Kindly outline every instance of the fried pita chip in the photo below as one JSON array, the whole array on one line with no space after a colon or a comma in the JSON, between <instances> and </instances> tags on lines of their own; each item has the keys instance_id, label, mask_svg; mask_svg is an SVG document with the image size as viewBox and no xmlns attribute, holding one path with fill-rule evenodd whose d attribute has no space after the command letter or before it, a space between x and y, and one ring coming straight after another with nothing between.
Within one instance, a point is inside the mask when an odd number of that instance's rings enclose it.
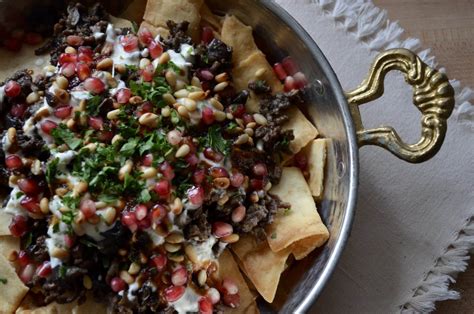
<instances>
[{"instance_id":1,"label":"fried pita chip","mask_svg":"<svg viewBox=\"0 0 474 314\"><path fill-rule=\"evenodd\" d=\"M279 252L289 247L294 244L298 247L298 243L303 248L297 250L298 258L307 253L304 248L321 246L328 238L329 234L327 228L322 222L317 210L309 188L303 175L299 169L294 167L286 167L282 169L282 175L279 184L273 187L270 192L291 205L291 209L287 212L279 214L275 217L274 222L266 228L268 243L273 252ZM303 242L297 242L302 240L307 239Z\"/></svg>"},{"instance_id":2,"label":"fried pita chip","mask_svg":"<svg viewBox=\"0 0 474 314\"><path fill-rule=\"evenodd\" d=\"M114 26L116 28L128 28L132 27L132 23L130 20L118 17L112 16L110 16L110 21Z\"/></svg>"},{"instance_id":3,"label":"fried pita chip","mask_svg":"<svg viewBox=\"0 0 474 314\"><path fill-rule=\"evenodd\" d=\"M9 235L11 235L11 233L8 226L10 225L12 219L12 215L9 214L4 212L2 209L0 212L0 236Z\"/></svg>"},{"instance_id":4,"label":"fried pita chip","mask_svg":"<svg viewBox=\"0 0 474 314\"><path fill-rule=\"evenodd\" d=\"M0 313L13 313L18 307L24 297L27 293L29 289L22 282L19 278L14 268L6 258L0 255Z\"/></svg>"},{"instance_id":5,"label":"fried pita chip","mask_svg":"<svg viewBox=\"0 0 474 314\"><path fill-rule=\"evenodd\" d=\"M17 253L20 249L20 238L15 237L11 236L0 236L0 255L4 256L7 260L10 258L11 254L17 251Z\"/></svg>"},{"instance_id":6,"label":"fried pita chip","mask_svg":"<svg viewBox=\"0 0 474 314\"><path fill-rule=\"evenodd\" d=\"M169 35L169 30L163 27L157 27L153 25L146 21L143 21L140 26L140 30L142 30L144 28L148 29L152 34L154 38L155 37L159 34L161 38L167 38Z\"/></svg>"},{"instance_id":7,"label":"fried pita chip","mask_svg":"<svg viewBox=\"0 0 474 314\"><path fill-rule=\"evenodd\" d=\"M65 304L52 303L45 306L39 307L35 307L33 303L27 297L22 303L16 312L16 314L61 314L65 313L78 314L92 314L90 313L98 314L107 313L107 308L105 304L94 302L90 296L86 299L86 302L80 305L76 302Z\"/></svg>"},{"instance_id":8,"label":"fried pita chip","mask_svg":"<svg viewBox=\"0 0 474 314\"><path fill-rule=\"evenodd\" d=\"M139 24L142 20L144 13L147 1L148 0L133 0L129 5L120 15L120 17L121 17L128 20L134 21Z\"/></svg>"},{"instance_id":9,"label":"fried pita chip","mask_svg":"<svg viewBox=\"0 0 474 314\"><path fill-rule=\"evenodd\" d=\"M171 20L178 23L185 21L189 22L188 34L192 37L194 42L199 42L200 38L200 20L201 22L200 10L204 0L148 0L143 18L147 22L156 27L160 27L167 28L166 21Z\"/></svg>"},{"instance_id":10,"label":"fried pita chip","mask_svg":"<svg viewBox=\"0 0 474 314\"><path fill-rule=\"evenodd\" d=\"M220 17L212 13L212 12L206 4L203 4L201 8L200 15L201 13L201 24L204 25L208 25L212 27L218 35L220 37L221 32L222 28L222 22Z\"/></svg>"},{"instance_id":11,"label":"fried pita chip","mask_svg":"<svg viewBox=\"0 0 474 314\"><path fill-rule=\"evenodd\" d=\"M38 74L42 72L42 68L49 64L49 54L38 56L35 55L34 51L42 45L42 44L35 46L26 46L25 44L19 52L13 52L2 49L0 51L0 81L3 81L9 77L14 73L19 70L25 69L32 70L34 75Z\"/></svg>"},{"instance_id":12,"label":"fried pita chip","mask_svg":"<svg viewBox=\"0 0 474 314\"><path fill-rule=\"evenodd\" d=\"M289 116L289 120L283 125L282 130L293 130L294 140L291 141L289 146L291 151L296 154L312 140L316 138L320 134L316 128L304 115L297 107L292 107L286 112Z\"/></svg>"},{"instance_id":13,"label":"fried pita chip","mask_svg":"<svg viewBox=\"0 0 474 314\"><path fill-rule=\"evenodd\" d=\"M255 239L249 236L244 236L236 243L232 245L232 249L240 261L240 265L247 276L254 285L260 294L267 302L271 303L273 301L277 289L281 274L285 268L285 263L290 253L289 249L278 252L273 252L266 242L257 243Z\"/></svg>"},{"instance_id":14,"label":"fried pita chip","mask_svg":"<svg viewBox=\"0 0 474 314\"><path fill-rule=\"evenodd\" d=\"M217 276L221 280L228 278L234 281L239 288L240 304L238 308L234 309L226 309L225 313L258 313L257 306L255 301L255 297L250 290L239 269L239 267L234 258L232 254L229 250L225 250L219 258L219 271ZM248 309L255 309L256 311L252 312Z\"/></svg>"},{"instance_id":15,"label":"fried pita chip","mask_svg":"<svg viewBox=\"0 0 474 314\"><path fill-rule=\"evenodd\" d=\"M249 57L252 54L256 52L260 52L254 40L252 27L246 25L242 23L239 19L232 15L226 15L223 22L221 34L221 37L224 43L233 48L232 60L235 66Z\"/></svg>"},{"instance_id":16,"label":"fried pita chip","mask_svg":"<svg viewBox=\"0 0 474 314\"><path fill-rule=\"evenodd\" d=\"M308 184L312 194L317 200L321 199L323 195L323 191L324 173L326 160L327 150L327 146L331 141L328 139L317 139L312 141L304 148L304 152L307 157L308 163L308 169L309 173Z\"/></svg>"}]
</instances>

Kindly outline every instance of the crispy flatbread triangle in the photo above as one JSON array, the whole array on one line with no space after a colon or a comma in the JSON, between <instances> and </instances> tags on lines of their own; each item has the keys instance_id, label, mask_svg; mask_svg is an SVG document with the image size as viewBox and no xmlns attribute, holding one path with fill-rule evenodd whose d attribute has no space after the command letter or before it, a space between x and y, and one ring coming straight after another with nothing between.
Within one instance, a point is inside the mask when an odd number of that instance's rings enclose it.
<instances>
[{"instance_id":1,"label":"crispy flatbread triangle","mask_svg":"<svg viewBox=\"0 0 474 314\"><path fill-rule=\"evenodd\" d=\"M240 265L243 271L254 285L258 291L267 302L271 303L275 296L281 274L284 270L286 261L290 253L289 249L278 252L273 252L266 242L257 243L255 239L249 236L246 236L241 238L238 242L232 245L232 249L240 261Z\"/></svg>"},{"instance_id":2,"label":"crispy flatbread triangle","mask_svg":"<svg viewBox=\"0 0 474 314\"><path fill-rule=\"evenodd\" d=\"M323 187L325 166L327 154L327 146L332 142L328 139L317 139L312 141L304 148L304 152L307 157L308 163L308 169L309 173L308 184L312 194L317 200L321 199L323 195Z\"/></svg>"},{"instance_id":3,"label":"crispy flatbread triangle","mask_svg":"<svg viewBox=\"0 0 474 314\"><path fill-rule=\"evenodd\" d=\"M303 175L299 169L294 167L283 167L280 183L272 188L270 192L291 205L291 209L286 213L278 214L275 218L274 222L266 228L268 242L271 249L275 252L279 252L304 239L307 239L315 243L314 247L321 245L328 239L329 235L327 228L322 222L317 210L309 188ZM300 243L305 247L312 247L307 242ZM302 253L298 252L299 257Z\"/></svg>"},{"instance_id":4,"label":"crispy flatbread triangle","mask_svg":"<svg viewBox=\"0 0 474 314\"><path fill-rule=\"evenodd\" d=\"M232 254L229 250L225 250L219 258L219 270L218 277L221 281L226 278L232 279L237 285L239 287L240 301L240 306L235 309L226 309L225 313L258 313L258 311L254 296L249 289L249 288L239 269L239 267Z\"/></svg>"},{"instance_id":5,"label":"crispy flatbread triangle","mask_svg":"<svg viewBox=\"0 0 474 314\"><path fill-rule=\"evenodd\" d=\"M8 260L12 253L20 250L20 238L15 237L11 236L0 236L0 255L4 256L7 260Z\"/></svg>"},{"instance_id":6,"label":"crispy flatbread triangle","mask_svg":"<svg viewBox=\"0 0 474 314\"><path fill-rule=\"evenodd\" d=\"M3 210L0 210L0 236L7 235L11 235L11 233L8 227L11 221L12 217L13 216L9 214L4 212Z\"/></svg>"},{"instance_id":7,"label":"crispy flatbread triangle","mask_svg":"<svg viewBox=\"0 0 474 314\"><path fill-rule=\"evenodd\" d=\"M290 150L295 154L297 153L304 147L312 140L316 138L320 134L316 128L304 115L297 107L291 107L287 112L290 120L283 125L283 130L293 130L294 140L290 142Z\"/></svg>"},{"instance_id":8,"label":"crispy flatbread triangle","mask_svg":"<svg viewBox=\"0 0 474 314\"><path fill-rule=\"evenodd\" d=\"M107 313L107 307L101 303L97 303L93 301L91 296L89 296L84 304L79 305L75 302L67 304L52 303L46 306L40 307L36 307L26 298L15 313L18 314L64 314L68 313L75 314L103 314Z\"/></svg>"},{"instance_id":9,"label":"crispy flatbread triangle","mask_svg":"<svg viewBox=\"0 0 474 314\"><path fill-rule=\"evenodd\" d=\"M0 313L11 313L15 312L22 300L25 296L29 289L21 281L16 273L14 267L10 263L4 256L0 256L0 280L3 282L0 282Z\"/></svg>"},{"instance_id":10,"label":"crispy flatbread triangle","mask_svg":"<svg viewBox=\"0 0 474 314\"><path fill-rule=\"evenodd\" d=\"M32 46L24 45L19 52L11 52L4 49L0 49L0 82L12 76L16 71L26 69L33 70L34 74L42 73L40 72L44 66L49 65L49 55L36 56L34 52L35 49L40 47L41 45L36 46Z\"/></svg>"}]
</instances>

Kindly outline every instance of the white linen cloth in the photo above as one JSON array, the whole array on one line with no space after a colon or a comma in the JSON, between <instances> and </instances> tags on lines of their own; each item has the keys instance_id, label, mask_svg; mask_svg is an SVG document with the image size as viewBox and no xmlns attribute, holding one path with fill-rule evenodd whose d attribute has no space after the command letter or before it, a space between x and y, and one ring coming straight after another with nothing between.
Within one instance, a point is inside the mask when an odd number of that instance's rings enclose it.
<instances>
[{"instance_id":1,"label":"white linen cloth","mask_svg":"<svg viewBox=\"0 0 474 314\"><path fill-rule=\"evenodd\" d=\"M322 294L310 312L317 313L366 313L425 312L433 309L434 301L457 297L458 293L448 290L448 284L452 274L464 270L469 248L473 247L473 225L469 224L474 212L474 107L466 101L472 97L472 91L468 89L461 91L458 82L453 81L457 94L457 110L449 120L446 140L440 152L431 160L422 164L412 165L398 159L386 151L373 146L364 147L360 152L360 182L359 199L351 236L336 270ZM419 41L412 39L401 41L402 29L396 24L387 22L385 12L377 8L369 1L341 1L277 0L310 34L326 56L346 91L358 86L365 77L377 51L392 47L406 47L418 49ZM385 95L376 102L362 106L362 118L366 127L373 127L383 124L394 126L404 139L412 142L418 139L420 134L420 114L412 104L412 92L400 74L392 73L385 79ZM423 51L419 55L428 62L433 64L433 58L428 57L428 51Z\"/></svg>"}]
</instances>

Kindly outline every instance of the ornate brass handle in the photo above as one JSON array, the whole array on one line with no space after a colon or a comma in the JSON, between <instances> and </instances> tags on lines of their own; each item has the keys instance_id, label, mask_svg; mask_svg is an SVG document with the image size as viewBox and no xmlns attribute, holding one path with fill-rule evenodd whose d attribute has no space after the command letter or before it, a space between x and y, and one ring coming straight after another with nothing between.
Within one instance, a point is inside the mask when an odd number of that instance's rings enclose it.
<instances>
[{"instance_id":1,"label":"ornate brass handle","mask_svg":"<svg viewBox=\"0 0 474 314\"><path fill-rule=\"evenodd\" d=\"M451 114L454 106L454 91L445 75L430 67L411 51L404 49L391 49L378 55L372 66L368 76L360 86L354 90L346 93L347 98L356 128L359 146L370 145L375 145L385 148L398 157L408 162L417 163L428 160L438 152L444 140L447 129L446 121ZM399 70L404 74L406 82L413 87L413 104L422 112L422 127L421 138L416 144L408 144L402 141L397 132L391 127L382 127L374 129L365 129L362 122L358 106L381 97L384 91L383 83L386 74L393 70Z\"/></svg>"}]
</instances>

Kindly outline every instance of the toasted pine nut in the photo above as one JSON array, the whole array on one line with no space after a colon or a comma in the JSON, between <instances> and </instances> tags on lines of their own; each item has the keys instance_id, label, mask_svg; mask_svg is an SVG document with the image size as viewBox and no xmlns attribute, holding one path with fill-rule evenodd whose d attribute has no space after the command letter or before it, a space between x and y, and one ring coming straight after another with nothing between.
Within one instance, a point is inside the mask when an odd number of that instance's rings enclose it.
<instances>
[{"instance_id":1,"label":"toasted pine nut","mask_svg":"<svg viewBox=\"0 0 474 314\"><path fill-rule=\"evenodd\" d=\"M134 262L132 264L131 262L130 268L129 266L128 273L131 275L137 275L139 273L141 268L140 265Z\"/></svg>"},{"instance_id":2,"label":"toasted pine nut","mask_svg":"<svg viewBox=\"0 0 474 314\"><path fill-rule=\"evenodd\" d=\"M142 103L143 103L143 99L139 96L133 96L129 99L129 103L133 105L138 105Z\"/></svg>"},{"instance_id":3,"label":"toasted pine nut","mask_svg":"<svg viewBox=\"0 0 474 314\"><path fill-rule=\"evenodd\" d=\"M239 118L236 118L235 121L242 129L245 127L243 120Z\"/></svg>"},{"instance_id":4,"label":"toasted pine nut","mask_svg":"<svg viewBox=\"0 0 474 314\"><path fill-rule=\"evenodd\" d=\"M220 238L220 242L221 241L225 243L229 243L229 244L238 242L240 237L239 236L239 235L234 233L234 234L229 235L222 238Z\"/></svg>"},{"instance_id":5,"label":"toasted pine nut","mask_svg":"<svg viewBox=\"0 0 474 314\"><path fill-rule=\"evenodd\" d=\"M39 175L44 172L43 171L41 165L41 161L37 159L33 161L30 168L32 173L35 175Z\"/></svg>"},{"instance_id":6,"label":"toasted pine nut","mask_svg":"<svg viewBox=\"0 0 474 314\"><path fill-rule=\"evenodd\" d=\"M215 187L221 189L226 189L230 186L230 182L229 178L222 177L220 178L215 178L213 181L214 188Z\"/></svg>"},{"instance_id":7,"label":"toasted pine nut","mask_svg":"<svg viewBox=\"0 0 474 314\"><path fill-rule=\"evenodd\" d=\"M99 70L107 70L111 68L112 68L113 64L113 60L110 58L106 58L97 63L96 69L97 68Z\"/></svg>"},{"instance_id":8,"label":"toasted pine nut","mask_svg":"<svg viewBox=\"0 0 474 314\"><path fill-rule=\"evenodd\" d=\"M169 117L171 114L171 109L168 107L166 107L161 110L161 115L164 117Z\"/></svg>"},{"instance_id":9,"label":"toasted pine nut","mask_svg":"<svg viewBox=\"0 0 474 314\"><path fill-rule=\"evenodd\" d=\"M26 99L27 104L31 104L29 105L36 103L40 98L37 92L32 92L29 94L28 95Z\"/></svg>"},{"instance_id":10,"label":"toasted pine nut","mask_svg":"<svg viewBox=\"0 0 474 314\"><path fill-rule=\"evenodd\" d=\"M221 73L215 77L215 80L219 83L226 82L228 79L229 78L227 73L226 72L222 72L224 73Z\"/></svg>"},{"instance_id":11,"label":"toasted pine nut","mask_svg":"<svg viewBox=\"0 0 474 314\"><path fill-rule=\"evenodd\" d=\"M50 115L50 112L48 108L46 107L42 107L35 113L34 118L34 120L37 121L41 120L41 119L46 117Z\"/></svg>"},{"instance_id":12,"label":"toasted pine nut","mask_svg":"<svg viewBox=\"0 0 474 314\"><path fill-rule=\"evenodd\" d=\"M173 253L177 252L181 249L181 245L177 244L166 243L165 242L164 247L167 252Z\"/></svg>"},{"instance_id":13,"label":"toasted pine nut","mask_svg":"<svg viewBox=\"0 0 474 314\"><path fill-rule=\"evenodd\" d=\"M143 125L154 128L158 126L158 119L159 119L158 115L157 115L153 113L146 113L141 116L140 115L139 122L142 126Z\"/></svg>"},{"instance_id":14,"label":"toasted pine nut","mask_svg":"<svg viewBox=\"0 0 474 314\"><path fill-rule=\"evenodd\" d=\"M54 93L55 95L61 103L68 103L69 101L70 97L69 93L65 90L60 88L57 88Z\"/></svg>"},{"instance_id":15,"label":"toasted pine nut","mask_svg":"<svg viewBox=\"0 0 474 314\"><path fill-rule=\"evenodd\" d=\"M120 273L120 278L126 282L126 283L130 285L131 284L134 282L134 279L127 271L123 270Z\"/></svg>"},{"instance_id":16,"label":"toasted pine nut","mask_svg":"<svg viewBox=\"0 0 474 314\"><path fill-rule=\"evenodd\" d=\"M176 99L171 94L167 93L163 95L163 99L167 104L171 106L172 105L175 103L176 103Z\"/></svg>"},{"instance_id":17,"label":"toasted pine nut","mask_svg":"<svg viewBox=\"0 0 474 314\"><path fill-rule=\"evenodd\" d=\"M93 286L93 283L91 279L88 275L85 275L83 278L83 285L87 290L91 290Z\"/></svg>"},{"instance_id":18,"label":"toasted pine nut","mask_svg":"<svg viewBox=\"0 0 474 314\"><path fill-rule=\"evenodd\" d=\"M170 206L171 211L176 215L182 214L181 213L183 209L183 204L181 199L179 198L175 198L173 202Z\"/></svg>"},{"instance_id":19,"label":"toasted pine nut","mask_svg":"<svg viewBox=\"0 0 474 314\"><path fill-rule=\"evenodd\" d=\"M198 283L200 286L204 286L206 284L207 278L207 274L206 270L203 269L199 271L197 279Z\"/></svg>"},{"instance_id":20,"label":"toasted pine nut","mask_svg":"<svg viewBox=\"0 0 474 314\"><path fill-rule=\"evenodd\" d=\"M149 179L154 178L157 174L158 172L156 168L152 167L144 167L144 169L142 169L142 173L141 177L144 179Z\"/></svg>"},{"instance_id":21,"label":"toasted pine nut","mask_svg":"<svg viewBox=\"0 0 474 314\"><path fill-rule=\"evenodd\" d=\"M125 65L123 64L114 64L114 68L118 73L122 74L126 73L127 70Z\"/></svg>"},{"instance_id":22,"label":"toasted pine nut","mask_svg":"<svg viewBox=\"0 0 474 314\"><path fill-rule=\"evenodd\" d=\"M179 98L183 98L188 97L189 93L189 91L185 89L181 89L179 90L174 93L174 97Z\"/></svg>"},{"instance_id":23,"label":"toasted pine nut","mask_svg":"<svg viewBox=\"0 0 474 314\"><path fill-rule=\"evenodd\" d=\"M131 160L127 160L125 164L125 165L120 168L118 176L121 181L122 181L125 179L125 175L130 174L131 171L133 166L133 162Z\"/></svg>"},{"instance_id":24,"label":"toasted pine nut","mask_svg":"<svg viewBox=\"0 0 474 314\"><path fill-rule=\"evenodd\" d=\"M224 109L224 107L221 102L219 102L216 98L212 98L209 100L211 104L215 109L223 111Z\"/></svg>"},{"instance_id":25,"label":"toasted pine nut","mask_svg":"<svg viewBox=\"0 0 474 314\"><path fill-rule=\"evenodd\" d=\"M251 193L250 197L250 201L254 203L257 203L259 201L259 197L257 192L255 191Z\"/></svg>"},{"instance_id":26,"label":"toasted pine nut","mask_svg":"<svg viewBox=\"0 0 474 314\"><path fill-rule=\"evenodd\" d=\"M95 143L91 143L87 144L85 147L84 145L84 149L88 149L91 152L95 152L95 151L97 148L97 144Z\"/></svg>"},{"instance_id":27,"label":"toasted pine nut","mask_svg":"<svg viewBox=\"0 0 474 314\"><path fill-rule=\"evenodd\" d=\"M85 221L85 218L82 212L83 211L77 211L76 215L74 217L74 222L78 225L79 225Z\"/></svg>"},{"instance_id":28,"label":"toasted pine nut","mask_svg":"<svg viewBox=\"0 0 474 314\"><path fill-rule=\"evenodd\" d=\"M254 129L257 125L257 123L255 122L251 122L247 124L246 127L247 128L249 128Z\"/></svg>"},{"instance_id":29,"label":"toasted pine nut","mask_svg":"<svg viewBox=\"0 0 474 314\"><path fill-rule=\"evenodd\" d=\"M82 99L79 104L79 111L83 111L82 112L86 110L87 106L87 101L83 99Z\"/></svg>"},{"instance_id":30,"label":"toasted pine nut","mask_svg":"<svg viewBox=\"0 0 474 314\"><path fill-rule=\"evenodd\" d=\"M266 73L266 69L262 68L260 69L255 72L255 76L258 78L260 78Z\"/></svg>"},{"instance_id":31,"label":"toasted pine nut","mask_svg":"<svg viewBox=\"0 0 474 314\"><path fill-rule=\"evenodd\" d=\"M78 195L87 191L88 187L88 183L84 181L79 181L73 188L73 194Z\"/></svg>"},{"instance_id":32,"label":"toasted pine nut","mask_svg":"<svg viewBox=\"0 0 474 314\"><path fill-rule=\"evenodd\" d=\"M170 56L168 52L164 52L159 58L158 62L160 65L168 63L170 60Z\"/></svg>"},{"instance_id":33,"label":"toasted pine nut","mask_svg":"<svg viewBox=\"0 0 474 314\"><path fill-rule=\"evenodd\" d=\"M9 178L9 183L10 187L12 185L16 185L18 181L21 177L20 177L16 175L11 175Z\"/></svg>"},{"instance_id":34,"label":"toasted pine nut","mask_svg":"<svg viewBox=\"0 0 474 314\"><path fill-rule=\"evenodd\" d=\"M73 47L69 46L65 48L65 53L72 54L77 54L77 50Z\"/></svg>"},{"instance_id":35,"label":"toasted pine nut","mask_svg":"<svg viewBox=\"0 0 474 314\"><path fill-rule=\"evenodd\" d=\"M172 233L165 238L166 242L173 244L178 244L184 242L185 239L184 238L183 234L179 232L174 232Z\"/></svg>"},{"instance_id":36,"label":"toasted pine nut","mask_svg":"<svg viewBox=\"0 0 474 314\"><path fill-rule=\"evenodd\" d=\"M187 118L189 117L189 113L186 107L184 106L179 106L177 110L180 116Z\"/></svg>"},{"instance_id":37,"label":"toasted pine nut","mask_svg":"<svg viewBox=\"0 0 474 314\"><path fill-rule=\"evenodd\" d=\"M203 91L195 91L197 92L192 92L188 95L188 99L189 98L196 101L200 100L204 100L206 97L206 93Z\"/></svg>"},{"instance_id":38,"label":"toasted pine nut","mask_svg":"<svg viewBox=\"0 0 474 314\"><path fill-rule=\"evenodd\" d=\"M180 146L175 155L176 158L179 158L184 157L189 154L190 150L190 146L187 144L182 144L184 145Z\"/></svg>"},{"instance_id":39,"label":"toasted pine nut","mask_svg":"<svg viewBox=\"0 0 474 314\"><path fill-rule=\"evenodd\" d=\"M67 259L69 256L69 254L67 250L60 248L56 247L52 247L54 248L50 251L50 255L53 257L63 260Z\"/></svg>"},{"instance_id":40,"label":"toasted pine nut","mask_svg":"<svg viewBox=\"0 0 474 314\"><path fill-rule=\"evenodd\" d=\"M143 70L144 69L152 62L147 58L142 58L139 63L139 68Z\"/></svg>"},{"instance_id":41,"label":"toasted pine nut","mask_svg":"<svg viewBox=\"0 0 474 314\"><path fill-rule=\"evenodd\" d=\"M45 72L45 74L54 73L55 73L56 69L53 65L48 65L43 68L43 72Z\"/></svg>"},{"instance_id":42,"label":"toasted pine nut","mask_svg":"<svg viewBox=\"0 0 474 314\"><path fill-rule=\"evenodd\" d=\"M268 182L265 186L265 188L264 186L265 191L269 191L272 187L272 183L270 182Z\"/></svg>"},{"instance_id":43,"label":"toasted pine nut","mask_svg":"<svg viewBox=\"0 0 474 314\"><path fill-rule=\"evenodd\" d=\"M237 145L241 145L247 143L249 141L249 137L247 133L246 135L245 133L241 135L235 140L234 144Z\"/></svg>"},{"instance_id":44,"label":"toasted pine nut","mask_svg":"<svg viewBox=\"0 0 474 314\"><path fill-rule=\"evenodd\" d=\"M174 262L178 263L182 263L184 260L184 255L180 254L170 254L169 256L168 254L168 259Z\"/></svg>"},{"instance_id":45,"label":"toasted pine nut","mask_svg":"<svg viewBox=\"0 0 474 314\"><path fill-rule=\"evenodd\" d=\"M116 110L112 110L107 113L107 119L112 120L117 120L119 118L120 110L121 109L114 109Z\"/></svg>"},{"instance_id":46,"label":"toasted pine nut","mask_svg":"<svg viewBox=\"0 0 474 314\"><path fill-rule=\"evenodd\" d=\"M175 87L177 82L177 76L175 72L171 70L167 70L169 71L166 71L165 76L166 80L171 87Z\"/></svg>"},{"instance_id":47,"label":"toasted pine nut","mask_svg":"<svg viewBox=\"0 0 474 314\"><path fill-rule=\"evenodd\" d=\"M188 258L194 263L198 263L199 261L197 254L193 246L189 244L185 246L184 251Z\"/></svg>"},{"instance_id":48,"label":"toasted pine nut","mask_svg":"<svg viewBox=\"0 0 474 314\"><path fill-rule=\"evenodd\" d=\"M218 205L222 206L227 203L228 199L229 201L229 196L226 194L223 196L217 201Z\"/></svg>"},{"instance_id":49,"label":"toasted pine nut","mask_svg":"<svg viewBox=\"0 0 474 314\"><path fill-rule=\"evenodd\" d=\"M119 134L117 134L112 138L111 143L114 144L124 139L123 138L120 134Z\"/></svg>"},{"instance_id":50,"label":"toasted pine nut","mask_svg":"<svg viewBox=\"0 0 474 314\"><path fill-rule=\"evenodd\" d=\"M227 114L226 112L226 116L228 120L233 120L233 118L234 118L232 113L228 112Z\"/></svg>"},{"instance_id":51,"label":"toasted pine nut","mask_svg":"<svg viewBox=\"0 0 474 314\"><path fill-rule=\"evenodd\" d=\"M66 123L66 126L71 130L73 130L76 124L75 120L71 118L72 119L68 119Z\"/></svg>"},{"instance_id":52,"label":"toasted pine nut","mask_svg":"<svg viewBox=\"0 0 474 314\"><path fill-rule=\"evenodd\" d=\"M221 122L225 120L226 119L226 115L225 112L219 110L215 110L214 112L214 116L217 121Z\"/></svg>"},{"instance_id":53,"label":"toasted pine nut","mask_svg":"<svg viewBox=\"0 0 474 314\"><path fill-rule=\"evenodd\" d=\"M9 142L11 143L15 143L16 141L17 132L15 128L11 127L10 127L7 132L7 137Z\"/></svg>"},{"instance_id":54,"label":"toasted pine nut","mask_svg":"<svg viewBox=\"0 0 474 314\"><path fill-rule=\"evenodd\" d=\"M214 87L214 92L220 92L222 91L229 86L229 83L227 82L223 82L218 84Z\"/></svg>"},{"instance_id":55,"label":"toasted pine nut","mask_svg":"<svg viewBox=\"0 0 474 314\"><path fill-rule=\"evenodd\" d=\"M178 79L175 87L176 89L177 90L186 89L187 85L183 80L179 79ZM190 90L190 92L195 90L192 90L193 86L188 86L188 87Z\"/></svg>"},{"instance_id":56,"label":"toasted pine nut","mask_svg":"<svg viewBox=\"0 0 474 314\"><path fill-rule=\"evenodd\" d=\"M41 199L40 204L40 209L43 214L48 214L50 210L49 209L49 202L48 198L45 197Z\"/></svg>"},{"instance_id":57,"label":"toasted pine nut","mask_svg":"<svg viewBox=\"0 0 474 314\"><path fill-rule=\"evenodd\" d=\"M199 78L196 77L196 76L193 76L192 80L191 78L191 85L196 87L201 88L202 86L200 81Z\"/></svg>"},{"instance_id":58,"label":"toasted pine nut","mask_svg":"<svg viewBox=\"0 0 474 314\"><path fill-rule=\"evenodd\" d=\"M259 113L255 113L253 116L254 119L257 124L262 125L267 125L267 120L263 115Z\"/></svg>"},{"instance_id":59,"label":"toasted pine nut","mask_svg":"<svg viewBox=\"0 0 474 314\"><path fill-rule=\"evenodd\" d=\"M245 133L249 135L249 137L252 137L254 134L254 130L251 128L246 128L244 131Z\"/></svg>"},{"instance_id":60,"label":"toasted pine nut","mask_svg":"<svg viewBox=\"0 0 474 314\"><path fill-rule=\"evenodd\" d=\"M183 98L182 105L184 105L188 111L188 112L192 112L196 110L197 109L197 105L195 101L193 99L189 98Z\"/></svg>"},{"instance_id":61,"label":"toasted pine nut","mask_svg":"<svg viewBox=\"0 0 474 314\"><path fill-rule=\"evenodd\" d=\"M116 216L117 213L115 208L110 206L105 209L104 210L102 216L107 225L111 225L114 223Z\"/></svg>"}]
</instances>

